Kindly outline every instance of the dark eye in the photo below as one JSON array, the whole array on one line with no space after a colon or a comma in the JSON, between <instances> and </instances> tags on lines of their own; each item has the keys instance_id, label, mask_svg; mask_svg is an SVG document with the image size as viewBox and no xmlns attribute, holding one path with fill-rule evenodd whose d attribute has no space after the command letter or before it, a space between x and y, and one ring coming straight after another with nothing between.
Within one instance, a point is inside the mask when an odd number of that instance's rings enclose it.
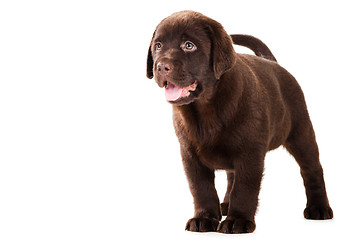
<instances>
[{"instance_id":1,"label":"dark eye","mask_svg":"<svg viewBox=\"0 0 360 240\"><path fill-rule=\"evenodd\" d=\"M189 41L186 41L184 45L184 50L187 51L195 51L196 49L196 45L193 43Z\"/></svg>"},{"instance_id":2,"label":"dark eye","mask_svg":"<svg viewBox=\"0 0 360 240\"><path fill-rule=\"evenodd\" d=\"M155 43L155 46L156 50L160 50L162 46L163 45L159 42Z\"/></svg>"}]
</instances>

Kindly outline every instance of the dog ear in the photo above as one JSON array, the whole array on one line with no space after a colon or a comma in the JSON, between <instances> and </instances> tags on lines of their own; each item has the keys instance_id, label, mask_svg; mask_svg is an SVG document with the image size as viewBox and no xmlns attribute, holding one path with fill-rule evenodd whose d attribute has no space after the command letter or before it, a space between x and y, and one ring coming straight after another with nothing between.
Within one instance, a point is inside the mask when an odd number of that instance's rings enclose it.
<instances>
[{"instance_id":1,"label":"dog ear","mask_svg":"<svg viewBox=\"0 0 360 240\"><path fill-rule=\"evenodd\" d=\"M154 61L153 63L153 58L151 49L153 40L155 33L154 31L154 33L152 39L150 43L150 44L147 57L147 69L146 76L150 79L154 78L153 77L153 67Z\"/></svg>"},{"instance_id":2,"label":"dog ear","mask_svg":"<svg viewBox=\"0 0 360 240\"><path fill-rule=\"evenodd\" d=\"M215 20L211 20L208 24L208 28L209 34L212 44L211 48L212 61L214 72L216 79L220 79L223 74L228 70L234 66L236 60L235 57L235 51L232 44L232 40L230 36L226 32L220 23L216 22Z\"/></svg>"}]
</instances>

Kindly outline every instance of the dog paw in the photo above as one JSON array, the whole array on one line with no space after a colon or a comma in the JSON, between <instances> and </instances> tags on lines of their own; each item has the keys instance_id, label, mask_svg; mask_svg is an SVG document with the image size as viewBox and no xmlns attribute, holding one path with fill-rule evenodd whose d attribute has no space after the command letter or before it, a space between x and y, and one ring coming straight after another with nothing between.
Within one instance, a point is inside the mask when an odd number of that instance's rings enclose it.
<instances>
[{"instance_id":1,"label":"dog paw","mask_svg":"<svg viewBox=\"0 0 360 240\"><path fill-rule=\"evenodd\" d=\"M221 204L221 210L222 216L227 216L229 203L224 203L226 202L222 203Z\"/></svg>"},{"instance_id":2,"label":"dog paw","mask_svg":"<svg viewBox=\"0 0 360 240\"><path fill-rule=\"evenodd\" d=\"M192 218L188 220L185 230L189 231L198 232L215 232L217 229L219 222L220 221L214 218Z\"/></svg>"},{"instance_id":3,"label":"dog paw","mask_svg":"<svg viewBox=\"0 0 360 240\"><path fill-rule=\"evenodd\" d=\"M321 220L332 219L333 217L333 212L330 206L324 206L312 205L305 208L304 213L304 217L307 219L317 220Z\"/></svg>"},{"instance_id":4,"label":"dog paw","mask_svg":"<svg viewBox=\"0 0 360 240\"><path fill-rule=\"evenodd\" d=\"M229 217L222 222L220 224L217 231L221 233L233 234L242 233L250 233L254 231L256 227L255 223L253 221L241 219L242 218L229 218Z\"/></svg>"}]
</instances>

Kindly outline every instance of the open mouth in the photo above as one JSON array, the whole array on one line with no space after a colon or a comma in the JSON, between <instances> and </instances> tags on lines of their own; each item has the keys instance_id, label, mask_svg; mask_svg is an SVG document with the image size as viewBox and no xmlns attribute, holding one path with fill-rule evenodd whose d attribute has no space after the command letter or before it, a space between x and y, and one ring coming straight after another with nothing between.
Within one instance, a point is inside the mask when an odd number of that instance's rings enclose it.
<instances>
[{"instance_id":1,"label":"open mouth","mask_svg":"<svg viewBox=\"0 0 360 240\"><path fill-rule=\"evenodd\" d=\"M196 90L197 85L197 81L185 87L179 87L169 82L166 82L165 92L165 96L167 101L176 101L183 98L188 97L191 93L192 92Z\"/></svg>"}]
</instances>

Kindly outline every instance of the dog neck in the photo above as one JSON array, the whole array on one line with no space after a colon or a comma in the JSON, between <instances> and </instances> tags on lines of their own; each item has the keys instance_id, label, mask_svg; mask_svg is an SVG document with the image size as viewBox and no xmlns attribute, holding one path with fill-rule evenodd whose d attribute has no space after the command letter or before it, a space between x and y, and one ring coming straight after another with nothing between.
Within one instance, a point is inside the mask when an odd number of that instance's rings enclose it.
<instances>
[{"instance_id":1,"label":"dog neck","mask_svg":"<svg viewBox=\"0 0 360 240\"><path fill-rule=\"evenodd\" d=\"M182 125L182 129L188 137L194 141L202 143L210 143L215 140L222 131L231 124L239 110L238 104L241 104L242 91L243 87L243 81L234 77L235 72L230 70L222 76L217 85L213 95L209 100L197 101L186 105L178 106L173 106L174 118L174 124Z\"/></svg>"}]
</instances>

